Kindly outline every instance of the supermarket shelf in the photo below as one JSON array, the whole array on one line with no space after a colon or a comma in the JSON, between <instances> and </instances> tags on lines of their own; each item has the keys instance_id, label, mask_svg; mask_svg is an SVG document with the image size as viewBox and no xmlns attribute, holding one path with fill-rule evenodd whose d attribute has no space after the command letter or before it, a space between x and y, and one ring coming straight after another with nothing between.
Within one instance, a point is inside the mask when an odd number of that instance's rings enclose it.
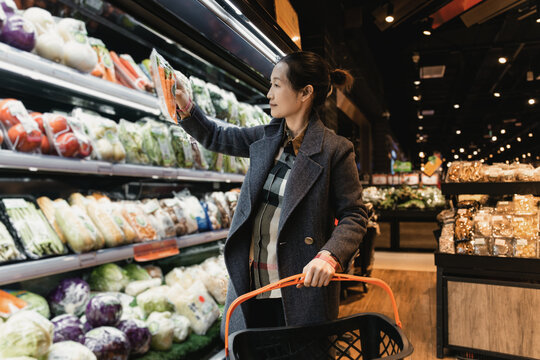
<instances>
[{"instance_id":1,"label":"supermarket shelf","mask_svg":"<svg viewBox=\"0 0 540 360\"><path fill-rule=\"evenodd\" d=\"M231 174L189 169L169 168L150 166L126 164L114 164L100 161L62 158L57 156L20 153L8 150L0 150L0 168L9 169L20 169L35 172L41 171L50 172L117 176L160 179L171 179L189 181L235 182L243 182L244 176L239 174Z\"/></svg>"},{"instance_id":2,"label":"supermarket shelf","mask_svg":"<svg viewBox=\"0 0 540 360\"><path fill-rule=\"evenodd\" d=\"M513 194L527 194L540 195L540 182L506 182L498 183L490 182L488 183L443 183L441 186L442 193L446 195L477 194L500 195Z\"/></svg>"},{"instance_id":3,"label":"supermarket shelf","mask_svg":"<svg viewBox=\"0 0 540 360\"><path fill-rule=\"evenodd\" d=\"M26 78L33 82L40 82L59 87L72 92L99 99L105 102L115 104L149 113L158 116L160 112L158 101L156 97L150 94L128 88L78 71L61 64L56 63L40 57L34 54L16 49L4 44L0 44L0 69L18 77Z\"/></svg>"},{"instance_id":4,"label":"supermarket shelf","mask_svg":"<svg viewBox=\"0 0 540 360\"><path fill-rule=\"evenodd\" d=\"M39 260L22 262L8 265L0 266L0 285L8 284L67 272L99 265L129 259L134 257L134 244L115 248L105 249L87 253L61 256ZM179 249L207 243L227 238L228 230L220 230L209 232L183 236L176 239Z\"/></svg>"},{"instance_id":5,"label":"supermarket shelf","mask_svg":"<svg viewBox=\"0 0 540 360\"><path fill-rule=\"evenodd\" d=\"M480 271L487 272L495 272L511 274L525 273L526 274L533 274L540 279L540 259L530 258L496 257L498 256L483 256L452 254L435 253L435 263L438 267L462 269L466 269L470 272Z\"/></svg>"}]
</instances>

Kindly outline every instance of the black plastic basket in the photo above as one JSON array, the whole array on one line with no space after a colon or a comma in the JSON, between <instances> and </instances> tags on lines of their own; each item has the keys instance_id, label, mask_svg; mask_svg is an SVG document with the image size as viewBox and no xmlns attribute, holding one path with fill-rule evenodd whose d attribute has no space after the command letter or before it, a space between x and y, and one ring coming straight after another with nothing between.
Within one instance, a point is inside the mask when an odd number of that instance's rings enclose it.
<instances>
[{"instance_id":1,"label":"black plastic basket","mask_svg":"<svg viewBox=\"0 0 540 360\"><path fill-rule=\"evenodd\" d=\"M299 274L244 295L235 300L230 306L226 316L226 329L225 340L227 357L231 360L300 360L337 359L364 360L383 359L387 360L402 359L412 354L413 347L402 331L396 304L391 290L384 281L373 278L367 278L343 274L335 275L332 281L361 281L382 287L391 298L396 322L383 315L376 313L368 313L358 314L323 323L301 326L291 326L268 328L248 329L237 332L228 337L229 321L233 311L237 306L260 293L287 286L292 286L303 281L303 274Z\"/></svg>"}]
</instances>

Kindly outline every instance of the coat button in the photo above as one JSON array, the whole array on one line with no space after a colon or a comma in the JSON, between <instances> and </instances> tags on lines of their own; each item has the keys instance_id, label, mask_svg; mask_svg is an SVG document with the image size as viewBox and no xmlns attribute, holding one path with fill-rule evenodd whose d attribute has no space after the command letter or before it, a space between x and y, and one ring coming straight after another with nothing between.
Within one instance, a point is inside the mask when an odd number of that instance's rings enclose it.
<instances>
[{"instance_id":1,"label":"coat button","mask_svg":"<svg viewBox=\"0 0 540 360\"><path fill-rule=\"evenodd\" d=\"M305 244L310 245L312 245L314 241L312 237L306 237L304 240Z\"/></svg>"}]
</instances>

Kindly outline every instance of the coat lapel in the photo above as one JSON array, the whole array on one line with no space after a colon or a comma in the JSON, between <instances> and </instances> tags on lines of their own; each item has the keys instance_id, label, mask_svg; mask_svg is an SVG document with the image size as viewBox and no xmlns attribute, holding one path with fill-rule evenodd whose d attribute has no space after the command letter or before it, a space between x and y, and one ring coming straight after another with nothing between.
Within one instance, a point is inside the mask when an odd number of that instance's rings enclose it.
<instances>
[{"instance_id":1,"label":"coat lapel","mask_svg":"<svg viewBox=\"0 0 540 360\"><path fill-rule=\"evenodd\" d=\"M324 126L319 119L313 119L310 123L290 174L287 182L283 199L282 210L278 230L278 238L283 227L294 210L309 191L315 183L322 172L323 168L320 164L313 160L311 156L321 152L324 133Z\"/></svg>"}]
</instances>

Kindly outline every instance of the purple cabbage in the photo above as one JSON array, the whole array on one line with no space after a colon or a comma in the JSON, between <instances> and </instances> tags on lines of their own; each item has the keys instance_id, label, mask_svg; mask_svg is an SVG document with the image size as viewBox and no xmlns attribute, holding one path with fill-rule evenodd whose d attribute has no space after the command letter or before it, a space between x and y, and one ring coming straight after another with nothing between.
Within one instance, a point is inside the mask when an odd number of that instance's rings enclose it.
<instances>
[{"instance_id":1,"label":"purple cabbage","mask_svg":"<svg viewBox=\"0 0 540 360\"><path fill-rule=\"evenodd\" d=\"M51 319L54 327L53 340L54 343L65 341L73 341L81 343L84 343L84 333L83 326L80 320L74 315L68 314L64 314Z\"/></svg>"},{"instance_id":2,"label":"purple cabbage","mask_svg":"<svg viewBox=\"0 0 540 360\"><path fill-rule=\"evenodd\" d=\"M151 339L151 334L148 328L144 322L140 320L128 319L126 320L122 320L116 327L124 333L125 333L130 343L131 347L131 354L138 355L144 354L149 351L150 347Z\"/></svg>"},{"instance_id":3,"label":"purple cabbage","mask_svg":"<svg viewBox=\"0 0 540 360\"><path fill-rule=\"evenodd\" d=\"M83 315L80 319L81 324L83 325L83 329L84 333L86 333L93 329L92 328L92 327L88 322L86 318L86 315Z\"/></svg>"},{"instance_id":4,"label":"purple cabbage","mask_svg":"<svg viewBox=\"0 0 540 360\"><path fill-rule=\"evenodd\" d=\"M127 360L131 350L129 341L126 335L121 331L112 327L99 327L88 332L85 337L84 345L92 351L96 356L98 360Z\"/></svg>"},{"instance_id":5,"label":"purple cabbage","mask_svg":"<svg viewBox=\"0 0 540 360\"><path fill-rule=\"evenodd\" d=\"M7 15L15 14L17 10L17 9L16 5L13 0L0 0L0 4L2 9L5 13Z\"/></svg>"},{"instance_id":6,"label":"purple cabbage","mask_svg":"<svg viewBox=\"0 0 540 360\"><path fill-rule=\"evenodd\" d=\"M88 283L81 279L78 278L64 279L51 293L48 299L50 307L54 315L71 314L78 316L83 314L90 299L90 287Z\"/></svg>"},{"instance_id":7,"label":"purple cabbage","mask_svg":"<svg viewBox=\"0 0 540 360\"><path fill-rule=\"evenodd\" d=\"M86 308L86 318L88 323L94 328L102 326L115 326L120 320L122 313L122 306L119 300L115 296L107 294L98 294L90 300Z\"/></svg>"},{"instance_id":8,"label":"purple cabbage","mask_svg":"<svg viewBox=\"0 0 540 360\"><path fill-rule=\"evenodd\" d=\"M7 18L0 34L0 41L19 49L26 51L32 51L36 43L36 33L34 25L29 21L18 15L10 14Z\"/></svg>"}]
</instances>

